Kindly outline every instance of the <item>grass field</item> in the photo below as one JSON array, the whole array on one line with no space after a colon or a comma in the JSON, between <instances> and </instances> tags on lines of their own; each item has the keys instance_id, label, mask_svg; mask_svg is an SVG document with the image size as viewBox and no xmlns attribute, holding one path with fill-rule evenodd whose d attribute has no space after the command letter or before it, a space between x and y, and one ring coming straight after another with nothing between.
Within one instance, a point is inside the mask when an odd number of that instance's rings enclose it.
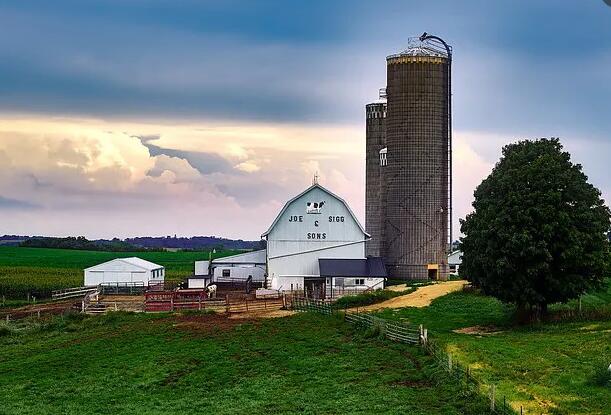
<instances>
[{"instance_id":1,"label":"grass field","mask_svg":"<svg viewBox=\"0 0 611 415\"><path fill-rule=\"evenodd\" d=\"M555 323L549 323L521 327L512 325L513 308L505 305L492 298L470 293L458 292L439 298L426 308L410 308L379 313L384 317L423 324L429 328L432 337L440 341L453 356L461 362L470 365L476 377L487 383L496 385L499 396L505 395L514 407L524 406L527 414L611 414L611 387L596 385L593 381L595 371L611 363L611 320ZM608 289L582 297L584 308L611 306L611 283ZM568 306L556 306L551 309L564 309ZM454 331L469 328L459 333Z\"/></svg>"},{"instance_id":2,"label":"grass field","mask_svg":"<svg viewBox=\"0 0 611 415\"><path fill-rule=\"evenodd\" d=\"M42 327L0 336L0 414L138 413L157 414L190 413L231 414L373 414L484 414L485 403L479 398L463 394L456 385L444 382L445 377L418 348L365 337L339 319L311 314L302 314L286 318L250 321L228 319L222 316L193 314L180 316L112 313L106 316L84 318L80 315Z\"/></svg>"},{"instance_id":3,"label":"grass field","mask_svg":"<svg viewBox=\"0 0 611 415\"><path fill-rule=\"evenodd\" d=\"M171 280L179 280L193 273L194 261L208 259L208 252L197 252L184 251L172 252L110 252L55 249L8 247L0 246L0 294L13 299L24 299L29 292L40 297L48 295L51 290L79 286L83 284L83 269L115 258L136 256L157 263L166 267L166 279ZM235 254L238 251L219 251L214 254L214 258Z\"/></svg>"}]
</instances>

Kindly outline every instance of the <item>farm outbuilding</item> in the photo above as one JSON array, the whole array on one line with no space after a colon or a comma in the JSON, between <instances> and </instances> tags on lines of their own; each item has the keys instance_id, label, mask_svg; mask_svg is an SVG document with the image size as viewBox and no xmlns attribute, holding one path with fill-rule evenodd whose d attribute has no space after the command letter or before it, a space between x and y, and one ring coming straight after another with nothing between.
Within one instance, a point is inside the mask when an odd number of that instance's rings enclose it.
<instances>
[{"instance_id":1,"label":"farm outbuilding","mask_svg":"<svg viewBox=\"0 0 611 415\"><path fill-rule=\"evenodd\" d=\"M160 283L164 281L165 275L165 267L136 257L130 257L128 258L118 258L84 269L84 286L111 285L117 284L124 285L140 285L147 286L151 283Z\"/></svg>"},{"instance_id":2,"label":"farm outbuilding","mask_svg":"<svg viewBox=\"0 0 611 415\"><path fill-rule=\"evenodd\" d=\"M375 276L370 274L367 268L367 264L384 264L380 258L369 260L365 255L365 244L370 238L345 201L316 182L312 186L287 202L270 227L262 236L267 239L267 287L279 291L303 291L307 296L317 298L332 298L337 287L336 282L353 286L359 285L359 290L371 288L383 288L385 273L374 272ZM340 273L337 275L322 275L326 265L327 270Z\"/></svg>"},{"instance_id":3,"label":"farm outbuilding","mask_svg":"<svg viewBox=\"0 0 611 415\"><path fill-rule=\"evenodd\" d=\"M449 271L451 275L458 275L460 265L462 264L462 253L460 250L456 250L454 251L448 255L448 259Z\"/></svg>"},{"instance_id":4,"label":"farm outbuilding","mask_svg":"<svg viewBox=\"0 0 611 415\"><path fill-rule=\"evenodd\" d=\"M221 282L244 281L250 277L253 282L263 283L265 281L266 265L266 250L257 250L215 259L211 262L207 261L195 261L195 274L188 278L188 288L205 288L209 283L216 282Z\"/></svg>"}]
</instances>

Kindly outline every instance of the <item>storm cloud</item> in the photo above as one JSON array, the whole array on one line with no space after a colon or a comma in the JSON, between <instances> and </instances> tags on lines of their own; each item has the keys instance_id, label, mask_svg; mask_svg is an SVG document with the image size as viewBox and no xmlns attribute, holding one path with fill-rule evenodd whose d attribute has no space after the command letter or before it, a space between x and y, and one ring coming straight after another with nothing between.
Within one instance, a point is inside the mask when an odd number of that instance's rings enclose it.
<instances>
[{"instance_id":1,"label":"storm cloud","mask_svg":"<svg viewBox=\"0 0 611 415\"><path fill-rule=\"evenodd\" d=\"M611 151L611 10L602 0L563 2L553 0L498 2L480 0L436 2L317 0L292 4L281 0L217 2L129 1L25 0L0 4L0 164L1 226L12 233L83 234L93 237L132 236L136 234L204 234L256 238L286 200L306 187L317 172L323 184L344 197L362 220L363 216L364 170L364 105L377 97L378 89L385 86L385 57L406 47L408 38L426 31L443 37L454 47L453 92L455 213L458 218L469 212L473 191L494 165L504 144L524 138L558 136L608 201L611 195L608 173L608 155Z\"/></svg>"}]
</instances>

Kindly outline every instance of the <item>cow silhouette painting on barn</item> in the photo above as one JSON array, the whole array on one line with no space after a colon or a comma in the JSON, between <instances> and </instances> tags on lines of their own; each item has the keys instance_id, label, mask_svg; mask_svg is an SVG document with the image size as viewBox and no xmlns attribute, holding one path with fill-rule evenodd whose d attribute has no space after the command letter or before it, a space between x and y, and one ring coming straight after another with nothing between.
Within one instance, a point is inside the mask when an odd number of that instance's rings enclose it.
<instances>
[{"instance_id":1,"label":"cow silhouette painting on barn","mask_svg":"<svg viewBox=\"0 0 611 415\"><path fill-rule=\"evenodd\" d=\"M320 214L322 208L325 203L325 201L320 201L322 202L307 202L306 213L309 214Z\"/></svg>"}]
</instances>

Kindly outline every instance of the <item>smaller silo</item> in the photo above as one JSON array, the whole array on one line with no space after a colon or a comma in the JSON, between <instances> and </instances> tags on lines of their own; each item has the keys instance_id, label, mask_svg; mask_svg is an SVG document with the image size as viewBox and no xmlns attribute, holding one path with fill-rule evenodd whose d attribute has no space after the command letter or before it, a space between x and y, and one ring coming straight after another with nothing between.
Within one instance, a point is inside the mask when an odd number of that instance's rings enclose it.
<instances>
[{"instance_id":1,"label":"smaller silo","mask_svg":"<svg viewBox=\"0 0 611 415\"><path fill-rule=\"evenodd\" d=\"M383 229L382 205L382 185L380 161L380 152L386 145L386 102L384 90L380 90L380 98L372 103L366 105L366 181L365 185L366 193L366 212L365 223L366 231L372 237L366 244L366 256L380 256L383 237L382 233Z\"/></svg>"}]
</instances>

